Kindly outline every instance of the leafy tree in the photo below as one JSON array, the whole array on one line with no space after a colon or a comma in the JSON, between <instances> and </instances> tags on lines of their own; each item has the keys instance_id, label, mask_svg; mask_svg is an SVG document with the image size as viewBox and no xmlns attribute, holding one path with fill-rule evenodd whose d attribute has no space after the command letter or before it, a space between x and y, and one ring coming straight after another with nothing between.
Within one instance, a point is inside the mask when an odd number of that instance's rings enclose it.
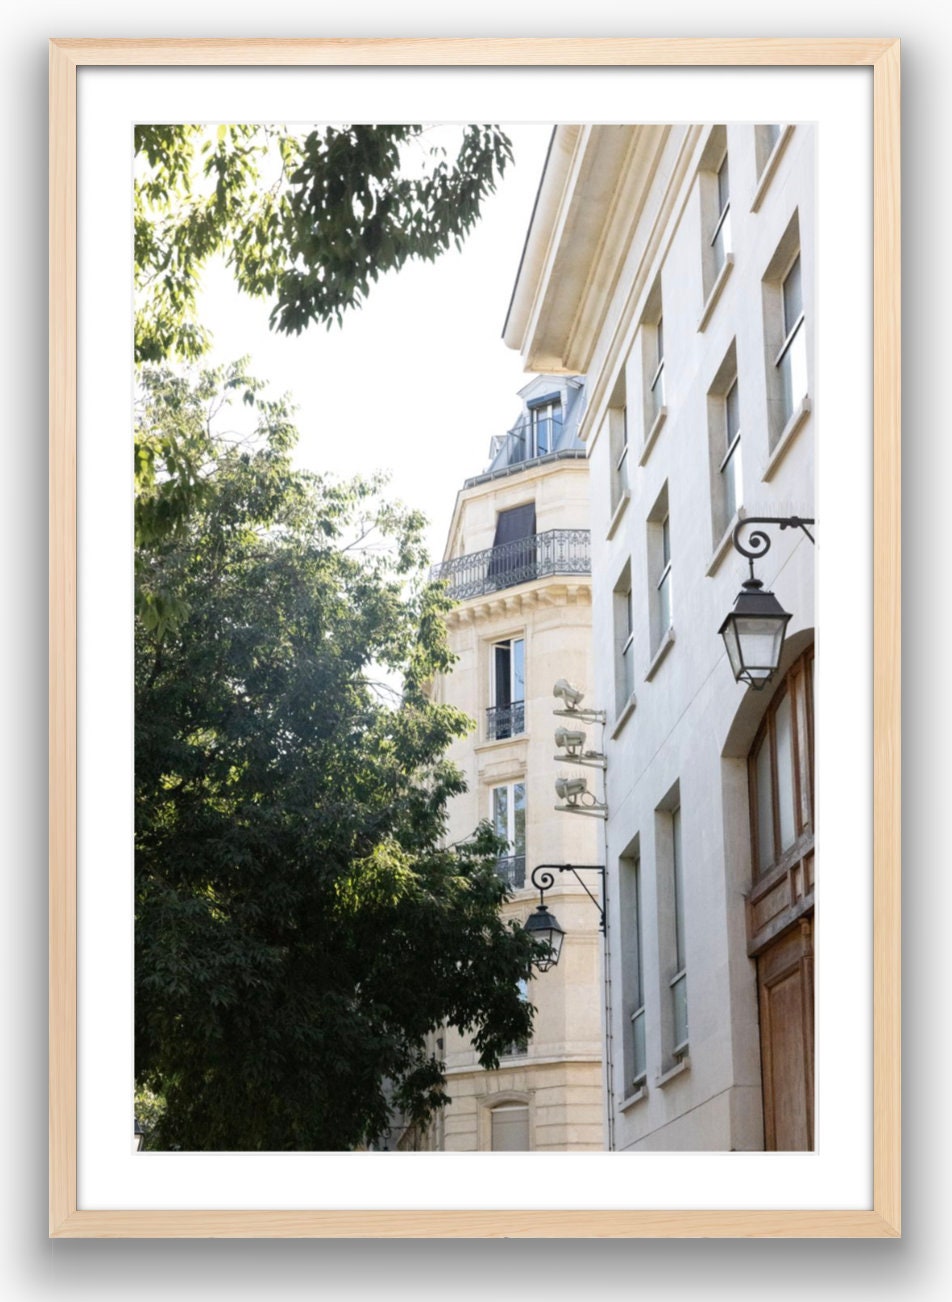
<instances>
[{"instance_id":1,"label":"leafy tree","mask_svg":"<svg viewBox=\"0 0 952 1302\"><path fill-rule=\"evenodd\" d=\"M533 1010L518 995L534 950L527 933L499 916L506 889L493 870L496 839L482 826L471 842L444 849L447 800L462 789L460 774L440 757L469 724L457 710L429 701L424 684L451 663L443 631L444 591L423 579L420 514L382 500L377 479L337 484L291 467L295 433L288 410L236 367L189 378L149 367L141 375L137 443L152 463L137 496L137 614L135 635L136 1071L138 1085L157 1094L150 1148L346 1150L385 1132L391 1102L420 1123L445 1101L442 1064L427 1049L429 1034L446 1022L472 1035L482 1063L494 1067L504 1046L529 1034ZM170 456L183 444L192 450L193 490L181 495ZM379 668L403 675L402 696L392 701L374 680ZM226 432L222 426L243 411L252 429Z\"/></svg>"},{"instance_id":2,"label":"leafy tree","mask_svg":"<svg viewBox=\"0 0 952 1302\"><path fill-rule=\"evenodd\" d=\"M457 152L452 161L432 131L420 125L354 125L317 127L303 135L275 126L221 125L217 129L180 125L138 125L135 136L136 167L134 223L136 284L135 352L138 363L197 358L207 349L208 335L194 314L201 270L212 254L223 253L242 291L272 301L271 325L281 332L298 333L309 324L340 322L346 310L360 304L378 277L412 259L431 260L454 244L457 248L478 219L482 202L494 189L512 155L509 140L497 127L473 125L462 128Z\"/></svg>"}]
</instances>

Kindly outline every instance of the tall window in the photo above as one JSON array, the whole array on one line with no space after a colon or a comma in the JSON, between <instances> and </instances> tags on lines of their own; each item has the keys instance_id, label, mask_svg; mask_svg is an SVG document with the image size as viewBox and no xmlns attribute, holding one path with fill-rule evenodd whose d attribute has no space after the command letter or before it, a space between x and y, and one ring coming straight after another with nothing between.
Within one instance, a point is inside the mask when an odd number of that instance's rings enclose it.
<instances>
[{"instance_id":1,"label":"tall window","mask_svg":"<svg viewBox=\"0 0 952 1302\"><path fill-rule=\"evenodd\" d=\"M609 421L610 449L612 461L611 505L613 512L629 488L628 467L629 438L628 427L628 413L627 406L609 408Z\"/></svg>"},{"instance_id":2,"label":"tall window","mask_svg":"<svg viewBox=\"0 0 952 1302\"><path fill-rule=\"evenodd\" d=\"M523 638L513 638L493 644L492 648L490 689L492 703L487 712L487 735L489 740L508 738L523 733L525 729L525 644Z\"/></svg>"},{"instance_id":3,"label":"tall window","mask_svg":"<svg viewBox=\"0 0 952 1302\"><path fill-rule=\"evenodd\" d=\"M614 605L616 656L616 714L621 714L634 692L634 630L631 574L630 563L626 565L614 591Z\"/></svg>"},{"instance_id":4,"label":"tall window","mask_svg":"<svg viewBox=\"0 0 952 1302\"><path fill-rule=\"evenodd\" d=\"M496 580L496 585L499 589L535 579L538 570L537 557L535 503L531 502L498 512L493 548L489 556L487 578Z\"/></svg>"},{"instance_id":5,"label":"tall window","mask_svg":"<svg viewBox=\"0 0 952 1302\"><path fill-rule=\"evenodd\" d=\"M727 253L731 251L730 186L728 156L726 151L716 173L716 192L717 200L714 226L710 241L713 254L715 271L719 272L725 262Z\"/></svg>"},{"instance_id":6,"label":"tall window","mask_svg":"<svg viewBox=\"0 0 952 1302\"><path fill-rule=\"evenodd\" d=\"M741 446L741 398L739 386L736 342L732 342L712 382L707 395L713 544L719 544L732 524L743 501L743 484Z\"/></svg>"},{"instance_id":7,"label":"tall window","mask_svg":"<svg viewBox=\"0 0 952 1302\"><path fill-rule=\"evenodd\" d=\"M625 1086L636 1089L645 1083L647 1071L645 1025L645 1005L642 940L641 860L634 846L636 852L622 857L620 861L623 918L622 937L622 949L625 1008L630 1028L630 1033L625 1055L627 1081Z\"/></svg>"},{"instance_id":8,"label":"tall window","mask_svg":"<svg viewBox=\"0 0 952 1302\"><path fill-rule=\"evenodd\" d=\"M653 657L665 641L672 624L672 561L671 526L668 502L668 485L665 484L648 517L646 542L650 606L649 616L651 653Z\"/></svg>"},{"instance_id":9,"label":"tall window","mask_svg":"<svg viewBox=\"0 0 952 1302\"><path fill-rule=\"evenodd\" d=\"M790 670L781 689L771 703L750 755L749 768L755 877L762 877L781 864L788 865L799 860L813 848L813 657L811 651Z\"/></svg>"},{"instance_id":10,"label":"tall window","mask_svg":"<svg viewBox=\"0 0 952 1302\"><path fill-rule=\"evenodd\" d=\"M673 1035L672 1056L680 1061L688 1049L688 1024L684 914L684 890L681 827L681 810L678 806L671 814L672 861L671 868L674 914L674 961L675 971L669 982L672 1005L672 1021Z\"/></svg>"},{"instance_id":11,"label":"tall window","mask_svg":"<svg viewBox=\"0 0 952 1302\"><path fill-rule=\"evenodd\" d=\"M528 1054L528 1039L524 1038L512 1042L502 1050L501 1057L521 1057ZM528 980L520 979L518 983L520 1000L524 1003L528 1003Z\"/></svg>"},{"instance_id":12,"label":"tall window","mask_svg":"<svg viewBox=\"0 0 952 1302\"><path fill-rule=\"evenodd\" d=\"M659 275L647 297L641 321L640 335L641 344L643 410L643 440L646 446L645 455L660 431L666 417L665 330L662 298L661 279Z\"/></svg>"},{"instance_id":13,"label":"tall window","mask_svg":"<svg viewBox=\"0 0 952 1302\"><path fill-rule=\"evenodd\" d=\"M653 331L654 363L649 386L650 396L651 426L657 420L665 406L664 355L664 329L663 318L659 316Z\"/></svg>"},{"instance_id":14,"label":"tall window","mask_svg":"<svg viewBox=\"0 0 952 1302\"><path fill-rule=\"evenodd\" d=\"M758 179L763 177L765 170L781 140L784 130L780 123L756 124L755 131L755 156L757 175Z\"/></svg>"},{"instance_id":15,"label":"tall window","mask_svg":"<svg viewBox=\"0 0 952 1302\"><path fill-rule=\"evenodd\" d=\"M529 413L530 436L528 456L542 456L555 449L562 422L560 399L552 397L530 406Z\"/></svg>"},{"instance_id":16,"label":"tall window","mask_svg":"<svg viewBox=\"0 0 952 1302\"><path fill-rule=\"evenodd\" d=\"M800 257L798 252L782 280L782 309L784 337L775 363L779 373L785 423L791 418L807 392L806 346Z\"/></svg>"},{"instance_id":17,"label":"tall window","mask_svg":"<svg viewBox=\"0 0 952 1302\"><path fill-rule=\"evenodd\" d=\"M808 367L803 268L801 263L798 213L795 212L765 272L762 285L765 347L768 359L767 384L770 448L774 448L785 433L793 433L809 410L808 395Z\"/></svg>"},{"instance_id":18,"label":"tall window","mask_svg":"<svg viewBox=\"0 0 952 1302\"><path fill-rule=\"evenodd\" d=\"M524 780L491 788L491 813L494 831L507 845L497 860L496 872L514 888L522 888L525 884L526 844L526 786Z\"/></svg>"}]
</instances>

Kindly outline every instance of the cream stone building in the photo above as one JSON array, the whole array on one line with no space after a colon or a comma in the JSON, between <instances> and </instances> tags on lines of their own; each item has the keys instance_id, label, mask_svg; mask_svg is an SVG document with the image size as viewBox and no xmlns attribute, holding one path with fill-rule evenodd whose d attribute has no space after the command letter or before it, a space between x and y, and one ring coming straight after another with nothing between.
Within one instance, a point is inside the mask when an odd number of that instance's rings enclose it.
<instances>
[{"instance_id":1,"label":"cream stone building","mask_svg":"<svg viewBox=\"0 0 952 1302\"><path fill-rule=\"evenodd\" d=\"M528 371L586 375L586 407L577 430L590 466L590 518L574 495L572 520L592 528L594 673L580 647L569 650L554 629L545 678L576 673L592 704L607 709L607 873L611 1063L608 1144L617 1149L694 1150L811 1149L814 1142L813 934L814 930L813 699L814 545L801 528L764 527L772 545L755 563L756 575L790 614L781 666L762 691L736 682L718 632L749 570L732 544L735 525L749 517L814 517L815 370L814 133L808 124L561 126L555 129L505 329L506 343L521 352ZM504 601L467 602L454 629L469 697L475 701L487 683L489 646L523 627L523 610ZM533 718L530 741L479 742L469 758L478 798L546 755ZM453 552L487 543L502 496L480 506L478 487L458 515ZM582 906L567 925L566 953L586 915ZM556 853L533 844L533 859Z\"/></svg>"},{"instance_id":2,"label":"cream stone building","mask_svg":"<svg viewBox=\"0 0 952 1302\"><path fill-rule=\"evenodd\" d=\"M523 922L540 897L529 881L534 867L541 864L603 864L603 821L556 811L555 779L570 767L555 760L554 682L564 676L583 687L591 681L591 574L587 460L575 433L584 400L579 378L539 376L521 390L522 412L514 428L492 440L488 470L467 481L458 496L442 564L435 571L459 602L448 618L449 640L458 660L452 672L435 686L436 696L461 708L476 721L476 729L447 755L465 772L469 791L451 804L450 839L464 839L482 819L490 821L509 846L496 867L514 888L504 914ZM538 1010L530 1042L515 1045L494 1072L480 1068L470 1041L448 1028L440 1044L451 1100L425 1142L427 1147L449 1150L598 1150L603 1148L604 1071L602 1009L603 967L598 910L572 875L563 872L546 898L567 933L560 964L529 982L526 993ZM599 874L587 874L596 899L600 893Z\"/></svg>"}]
</instances>

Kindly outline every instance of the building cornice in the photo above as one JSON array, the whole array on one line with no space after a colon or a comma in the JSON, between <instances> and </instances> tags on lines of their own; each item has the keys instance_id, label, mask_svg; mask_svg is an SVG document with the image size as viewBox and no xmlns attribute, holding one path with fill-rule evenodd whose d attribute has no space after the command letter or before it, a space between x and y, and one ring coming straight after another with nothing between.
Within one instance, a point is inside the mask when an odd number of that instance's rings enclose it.
<instances>
[{"instance_id":1,"label":"building cornice","mask_svg":"<svg viewBox=\"0 0 952 1302\"><path fill-rule=\"evenodd\" d=\"M446 613L445 620L448 628L452 629L470 624L513 619L544 607L581 605L590 606L592 601L590 576L583 576L569 584L556 580L550 582L542 581L527 585L522 590L507 592L505 596L496 596L487 599L475 598L461 603Z\"/></svg>"}]
</instances>

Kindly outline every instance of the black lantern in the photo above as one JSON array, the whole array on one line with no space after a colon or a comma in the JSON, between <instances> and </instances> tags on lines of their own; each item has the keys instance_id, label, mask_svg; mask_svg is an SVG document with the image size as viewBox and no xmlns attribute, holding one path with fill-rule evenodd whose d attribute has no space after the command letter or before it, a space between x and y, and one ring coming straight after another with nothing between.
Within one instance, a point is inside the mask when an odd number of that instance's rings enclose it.
<instances>
[{"instance_id":1,"label":"black lantern","mask_svg":"<svg viewBox=\"0 0 952 1302\"><path fill-rule=\"evenodd\" d=\"M558 964L565 933L554 916L542 902L526 920L524 927L533 937L547 945L549 951L542 957L535 960L535 966L543 973Z\"/></svg>"},{"instance_id":2,"label":"black lantern","mask_svg":"<svg viewBox=\"0 0 952 1302\"><path fill-rule=\"evenodd\" d=\"M764 591L762 582L752 577L744 582L730 614L726 617L719 630L724 639L730 664L736 681L745 683L755 690L760 690L769 682L780 663L786 627L792 615L785 612L772 592Z\"/></svg>"},{"instance_id":3,"label":"black lantern","mask_svg":"<svg viewBox=\"0 0 952 1302\"><path fill-rule=\"evenodd\" d=\"M134 1118L134 1151L140 1151L143 1149L145 1140L145 1131L138 1118Z\"/></svg>"}]
</instances>

